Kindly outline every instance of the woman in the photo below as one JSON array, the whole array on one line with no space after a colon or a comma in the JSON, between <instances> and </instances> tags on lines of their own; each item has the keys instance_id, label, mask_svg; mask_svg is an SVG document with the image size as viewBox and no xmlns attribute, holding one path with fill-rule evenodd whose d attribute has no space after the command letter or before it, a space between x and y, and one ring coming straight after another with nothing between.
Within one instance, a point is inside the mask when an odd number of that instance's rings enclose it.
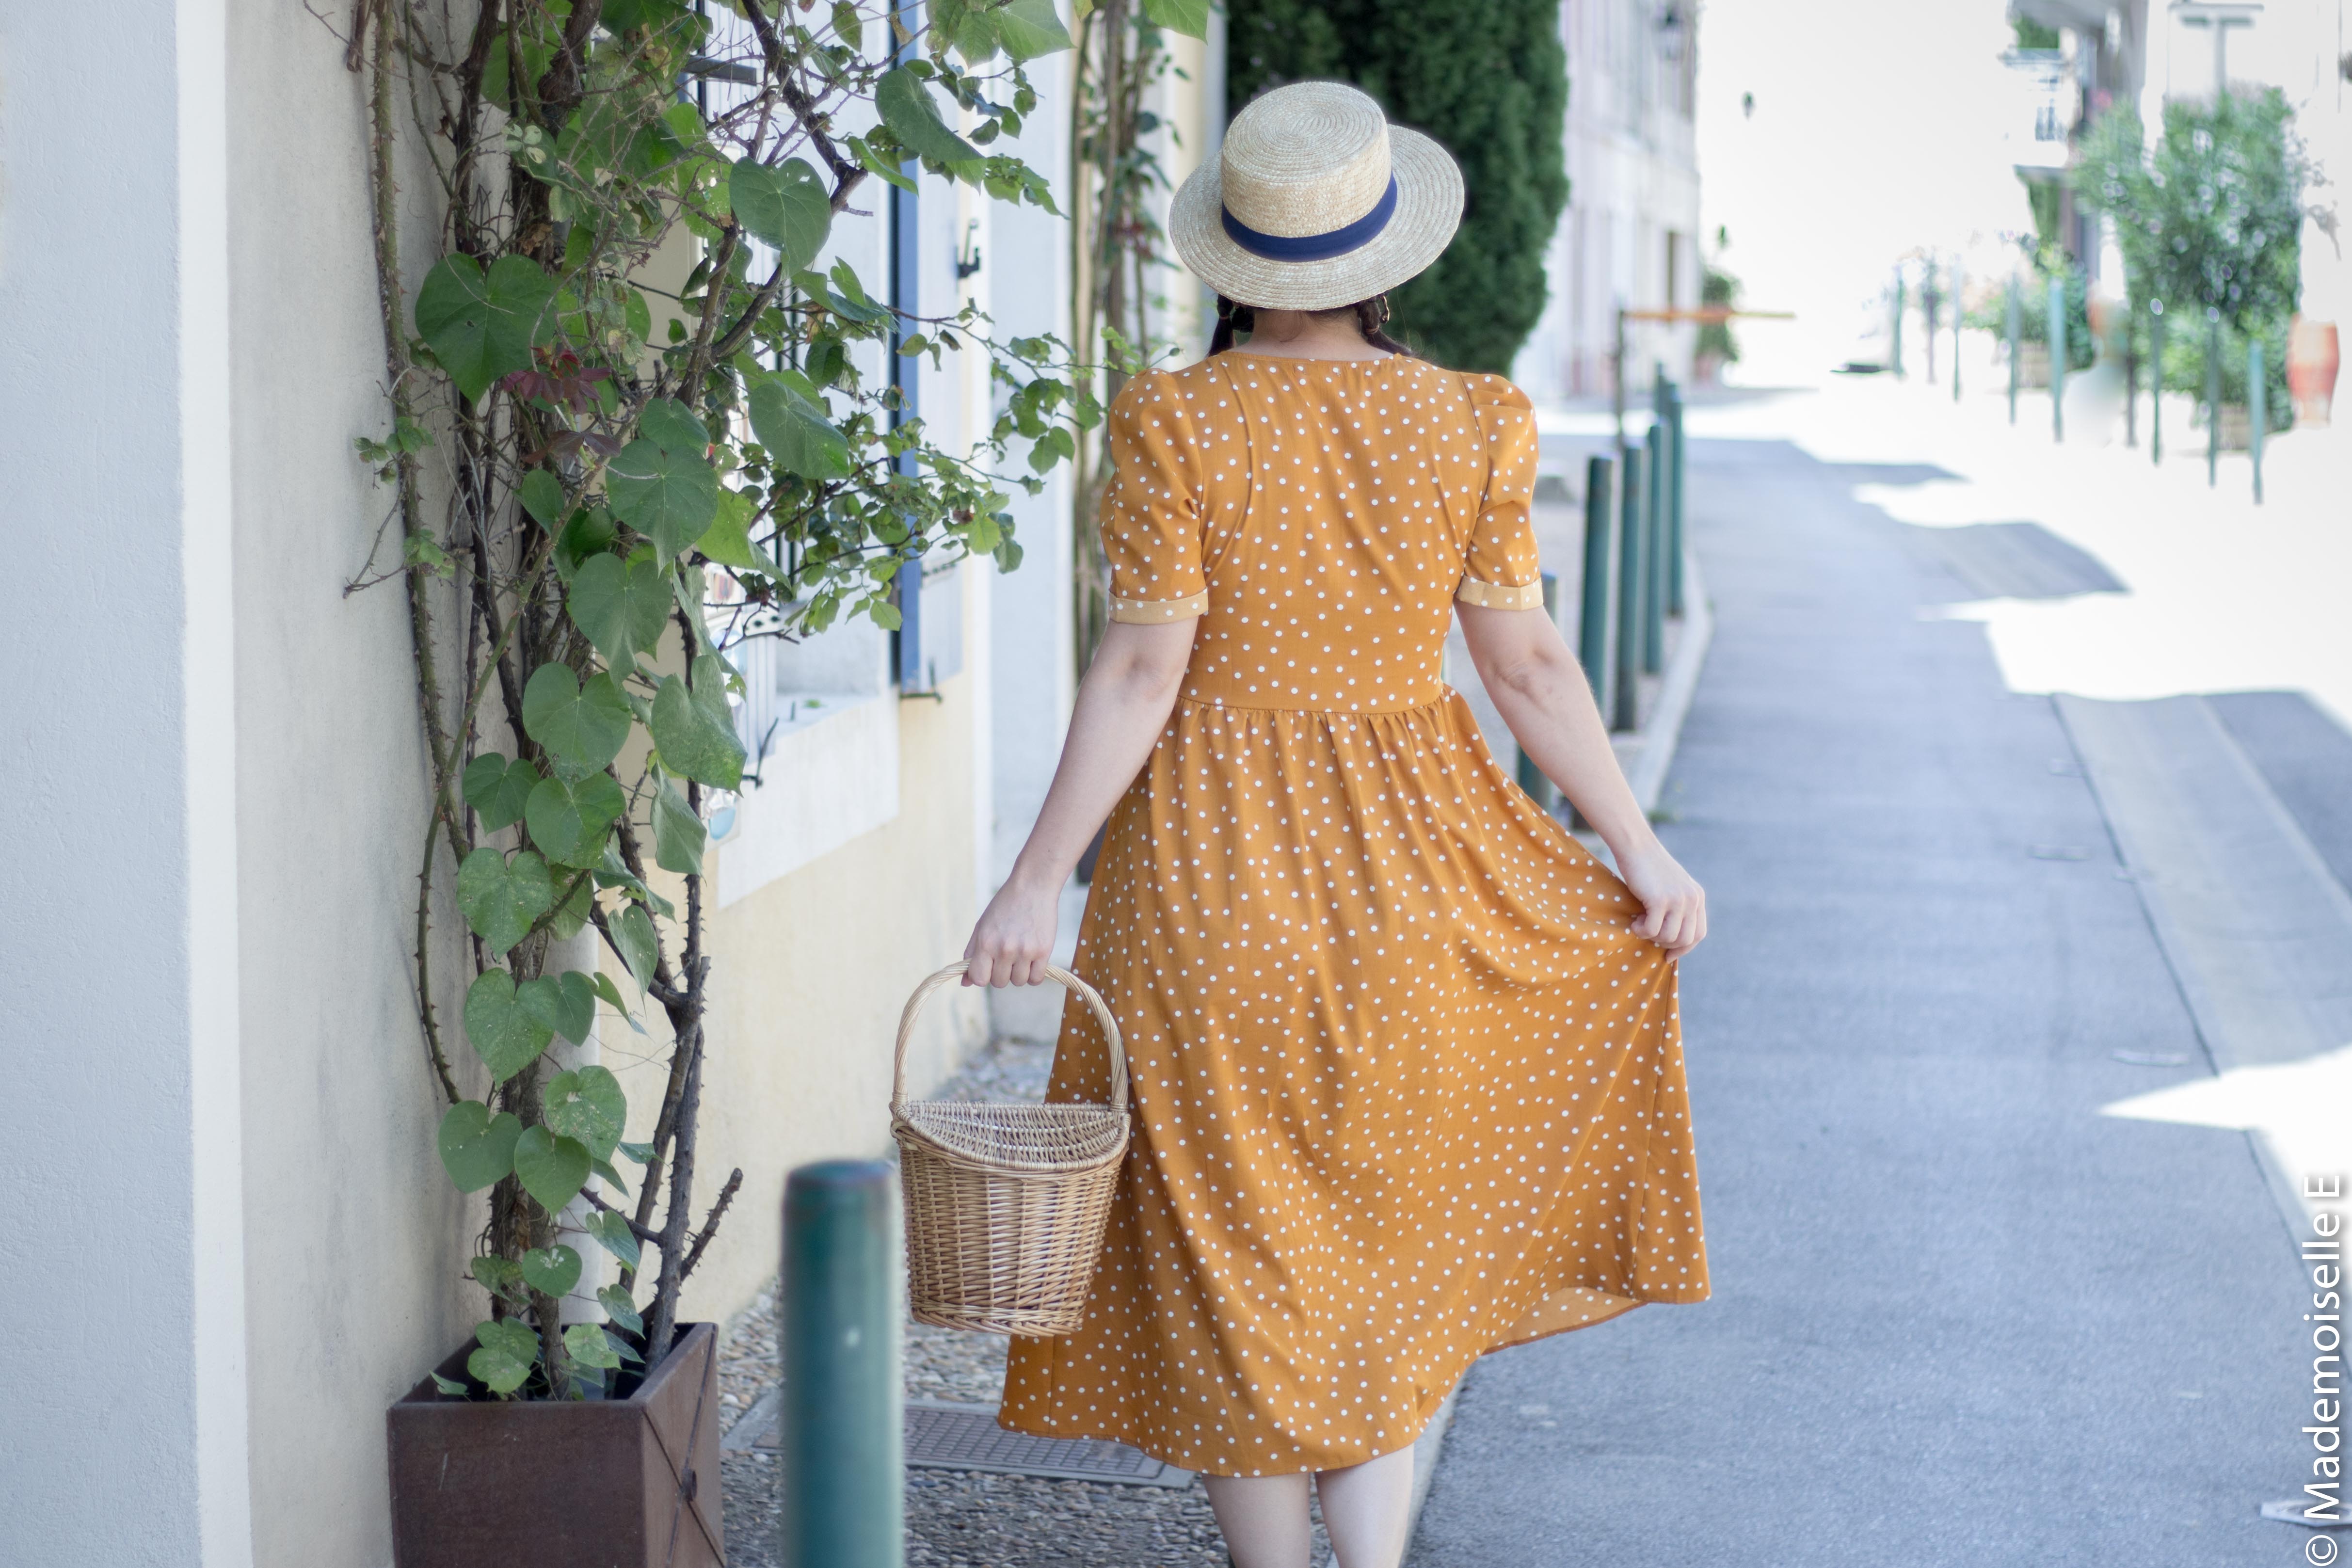
<instances>
[{"instance_id":1,"label":"woman","mask_svg":"<svg viewBox=\"0 0 2352 1568\"><path fill-rule=\"evenodd\" d=\"M1584 678L1543 608L1529 510L1538 446L1529 402L1507 382L1417 362L1381 333L1381 295L1435 259L1459 219L1463 185L1448 155L1346 86L1303 82L1255 100L1176 198L1171 226L1185 263L1221 293L1221 327L1207 360L1129 383L1110 408L1102 534L1113 573L1113 620L1081 686L1060 766L1034 830L968 946L971 984L1035 984L1054 946L1058 891L1108 816L1075 961L1118 1016L1132 1064L1137 1128L1082 1329L1066 1338L1013 1342L1001 1419L1017 1431L1117 1439L1201 1473L1237 1568L1307 1568L1310 1473L1341 1568L1396 1568L1406 1542L1413 1439L1475 1356L1658 1301L1699 1301L1707 1289L1675 1008L1675 962L1706 934L1703 892L1658 842L1619 771ZM1615 876L1510 782L1439 668L1453 616L1517 740L1611 846ZM1100 1100L1108 1092L1105 1045L1087 1012L1066 1010L1050 1097Z\"/></svg>"}]
</instances>

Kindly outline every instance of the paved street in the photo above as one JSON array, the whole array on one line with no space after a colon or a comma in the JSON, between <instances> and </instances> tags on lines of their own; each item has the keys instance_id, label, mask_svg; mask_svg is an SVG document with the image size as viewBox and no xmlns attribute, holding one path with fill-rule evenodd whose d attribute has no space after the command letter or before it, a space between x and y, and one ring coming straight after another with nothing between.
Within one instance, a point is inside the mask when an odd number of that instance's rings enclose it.
<instances>
[{"instance_id":1,"label":"paved street","mask_svg":"<svg viewBox=\"0 0 2352 1568\"><path fill-rule=\"evenodd\" d=\"M2210 1073L2209 1058L2051 697L2010 690L1984 626L1941 607L1990 596L1970 573L1988 561L1869 503L1951 483L1934 464L1831 464L1781 439L1695 439L1689 521L1718 622L1665 801L1668 844L1709 887L1714 935L1684 969L1685 1019L1716 1297L1488 1357L1469 1378L1411 1560L1415 1568L1551 1568L1551 1564L1989 1565L2126 1562L2233 1568L2300 1561L2304 1532L2255 1517L2261 1500L2294 1492L2308 1463L2300 1287L2289 1230L2243 1131L2103 1116L2101 1108ZM2063 593L2081 593L2102 563L2055 538L1989 534L1993 557L2020 544Z\"/></svg>"}]
</instances>

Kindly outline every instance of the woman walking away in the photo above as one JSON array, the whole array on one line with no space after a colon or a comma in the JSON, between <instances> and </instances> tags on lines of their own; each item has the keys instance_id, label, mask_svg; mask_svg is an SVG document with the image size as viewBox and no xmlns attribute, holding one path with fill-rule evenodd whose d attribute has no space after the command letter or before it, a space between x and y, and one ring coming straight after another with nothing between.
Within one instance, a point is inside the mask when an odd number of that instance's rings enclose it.
<instances>
[{"instance_id":1,"label":"woman walking away","mask_svg":"<svg viewBox=\"0 0 2352 1568\"><path fill-rule=\"evenodd\" d=\"M1341 1568L1397 1568L1406 1543L1414 1439L1476 1356L1656 1303L1704 1300L1707 1283L1677 1017L1675 962L1706 934L1703 892L1655 838L1617 767L1584 679L1543 607L1529 513L1538 442L1528 399L1500 377L1451 373L1410 357L1382 333L1383 294L1432 262L1454 231L1464 190L1449 155L1343 85L1302 82L1255 100L1176 198L1171 225L1184 262L1223 297L1212 354L1188 369L1139 375L1112 403L1106 438L1117 468L1099 521L1113 574L1113 622L1082 684L1058 772L1033 834L970 942L971 984L1039 984L1054 944L1058 890L1107 816L1075 965L1109 1000L1131 1056L1136 1130L1080 1331L1013 1342L1001 1420L1015 1431L1118 1440L1202 1474L1237 1568L1308 1568L1310 1475ZM1517 787L1439 670L1454 614L1483 679L1518 742L1609 843L1615 875ZM1066 1009L1049 1097L1101 1100L1108 1090L1106 1044L1085 1008Z\"/></svg>"}]
</instances>

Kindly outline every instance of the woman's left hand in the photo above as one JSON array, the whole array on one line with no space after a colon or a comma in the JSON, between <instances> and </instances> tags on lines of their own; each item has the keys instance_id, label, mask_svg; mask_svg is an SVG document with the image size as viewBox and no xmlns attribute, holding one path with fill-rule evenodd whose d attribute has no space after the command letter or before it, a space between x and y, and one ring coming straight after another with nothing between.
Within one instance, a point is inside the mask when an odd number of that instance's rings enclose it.
<instances>
[{"instance_id":1,"label":"woman's left hand","mask_svg":"<svg viewBox=\"0 0 2352 1568\"><path fill-rule=\"evenodd\" d=\"M1643 905L1643 914L1633 922L1633 931L1662 947L1669 959L1677 959L1696 947L1707 932L1705 890L1660 844L1654 843L1620 858L1619 872L1627 888Z\"/></svg>"},{"instance_id":2,"label":"woman's left hand","mask_svg":"<svg viewBox=\"0 0 2352 1568\"><path fill-rule=\"evenodd\" d=\"M1057 930L1059 889L1033 889L1017 879L1007 882L993 897L976 926L963 956L970 966L962 984L981 986L1029 985L1045 983Z\"/></svg>"}]
</instances>

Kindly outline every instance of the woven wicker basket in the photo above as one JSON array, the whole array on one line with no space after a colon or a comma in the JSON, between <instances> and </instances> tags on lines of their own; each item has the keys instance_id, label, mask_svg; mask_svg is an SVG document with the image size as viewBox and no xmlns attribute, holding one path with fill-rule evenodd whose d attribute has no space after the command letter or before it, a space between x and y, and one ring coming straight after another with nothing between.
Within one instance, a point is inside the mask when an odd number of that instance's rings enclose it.
<instances>
[{"instance_id":1,"label":"woven wicker basket","mask_svg":"<svg viewBox=\"0 0 2352 1568\"><path fill-rule=\"evenodd\" d=\"M929 976L909 997L899 1026L894 1066L891 1130L900 1150L910 1309L916 1321L939 1326L1038 1337L1066 1335L1079 1327L1129 1131L1127 1064L1118 1025L1099 994L1073 973L1055 966L1047 973L1087 1003L1105 1031L1111 1068L1109 1104L1013 1105L905 1100L905 1057L914 1022L927 997L968 967L960 961Z\"/></svg>"}]
</instances>

